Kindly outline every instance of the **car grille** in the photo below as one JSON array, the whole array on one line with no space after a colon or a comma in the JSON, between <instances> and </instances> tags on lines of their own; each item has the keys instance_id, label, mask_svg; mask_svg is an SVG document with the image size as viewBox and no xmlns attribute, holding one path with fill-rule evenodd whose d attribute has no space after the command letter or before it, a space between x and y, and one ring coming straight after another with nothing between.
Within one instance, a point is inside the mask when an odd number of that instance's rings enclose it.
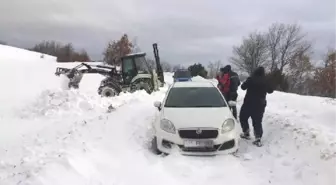
<instances>
[{"instance_id":1,"label":"car grille","mask_svg":"<svg viewBox=\"0 0 336 185\"><path fill-rule=\"evenodd\" d=\"M182 145L178 145L180 149L185 152L197 152L195 153L201 152L199 153L206 152L211 152L227 150L233 148L235 146L235 142L234 140L230 140L230 141L225 142L222 144L214 145L214 146L210 148L192 147L191 148L185 147Z\"/></svg>"},{"instance_id":2,"label":"car grille","mask_svg":"<svg viewBox=\"0 0 336 185\"><path fill-rule=\"evenodd\" d=\"M179 147L183 150L181 151L188 152L194 152L198 153L199 151L199 153L206 152L216 152L218 148L219 147L207 148L193 148Z\"/></svg>"},{"instance_id":3,"label":"car grille","mask_svg":"<svg viewBox=\"0 0 336 185\"><path fill-rule=\"evenodd\" d=\"M186 139L212 139L217 138L218 134L218 130L213 129L209 130L208 129L202 130L202 128L200 133L197 132L197 129L189 129L187 130L179 130L179 134L181 138Z\"/></svg>"}]
</instances>

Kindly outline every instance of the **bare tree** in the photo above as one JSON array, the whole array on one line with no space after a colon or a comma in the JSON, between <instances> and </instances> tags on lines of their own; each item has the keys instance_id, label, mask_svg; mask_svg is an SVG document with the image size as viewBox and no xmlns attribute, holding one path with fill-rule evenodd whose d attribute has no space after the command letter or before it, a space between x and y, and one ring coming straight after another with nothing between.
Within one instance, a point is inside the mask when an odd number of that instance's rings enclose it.
<instances>
[{"instance_id":1,"label":"bare tree","mask_svg":"<svg viewBox=\"0 0 336 185\"><path fill-rule=\"evenodd\" d=\"M216 77L215 66L213 62L209 62L208 67L207 65L208 71L208 76L209 78L213 78L215 75Z\"/></svg>"},{"instance_id":2,"label":"bare tree","mask_svg":"<svg viewBox=\"0 0 336 185\"><path fill-rule=\"evenodd\" d=\"M170 63L163 61L161 62L161 66L164 72L172 72L173 70L172 65ZM155 60L151 59L152 58L147 58L146 61L147 64L150 69L151 70L156 69L156 64Z\"/></svg>"},{"instance_id":3,"label":"bare tree","mask_svg":"<svg viewBox=\"0 0 336 185\"><path fill-rule=\"evenodd\" d=\"M336 50L334 48L328 47L326 54L325 53L323 58L324 58L323 64L324 62L324 67L326 68L330 62L331 61L335 61L336 59Z\"/></svg>"},{"instance_id":4,"label":"bare tree","mask_svg":"<svg viewBox=\"0 0 336 185\"><path fill-rule=\"evenodd\" d=\"M135 37L133 38L131 43L133 44L132 52L135 53L141 52L141 50L140 46L139 46L137 41L138 41L137 37Z\"/></svg>"},{"instance_id":5,"label":"bare tree","mask_svg":"<svg viewBox=\"0 0 336 185\"><path fill-rule=\"evenodd\" d=\"M325 62L325 66L316 69L314 77L314 83L315 91L316 95L330 97L335 98L336 96L336 71L335 73L336 65L336 52L335 50L331 54L329 50L328 52L329 54Z\"/></svg>"},{"instance_id":6,"label":"bare tree","mask_svg":"<svg viewBox=\"0 0 336 185\"><path fill-rule=\"evenodd\" d=\"M164 72L172 72L172 67L170 63L163 61L161 63L162 68Z\"/></svg>"},{"instance_id":7,"label":"bare tree","mask_svg":"<svg viewBox=\"0 0 336 185\"><path fill-rule=\"evenodd\" d=\"M179 69L183 69L183 67L179 64L175 65L174 65L172 69L173 72L179 70Z\"/></svg>"},{"instance_id":8,"label":"bare tree","mask_svg":"<svg viewBox=\"0 0 336 185\"><path fill-rule=\"evenodd\" d=\"M311 47L311 44L305 40L305 34L303 34L300 26L296 24L288 24L288 25L281 23L275 23L270 26L267 35L267 47L269 55L270 64L270 68L271 72L277 69L282 73L285 67L289 65L291 61L296 59L296 58L304 53L308 52Z\"/></svg>"},{"instance_id":9,"label":"bare tree","mask_svg":"<svg viewBox=\"0 0 336 185\"><path fill-rule=\"evenodd\" d=\"M277 61L280 51L279 47L281 39L285 31L285 27L283 24L277 25L278 24L274 24L272 25L271 25L268 31L267 38L267 45L270 57L270 63L271 61L270 67L270 71L273 72L277 67Z\"/></svg>"},{"instance_id":10,"label":"bare tree","mask_svg":"<svg viewBox=\"0 0 336 185\"><path fill-rule=\"evenodd\" d=\"M79 52L75 50L72 44L73 43L64 44L54 41L44 41L38 44L37 44L33 47L27 49L29 50L49 55L56 56L58 62L75 62L73 61L82 62L86 62L90 61L90 58L87 52L83 49ZM44 58L44 55L41 55L41 58Z\"/></svg>"},{"instance_id":11,"label":"bare tree","mask_svg":"<svg viewBox=\"0 0 336 185\"><path fill-rule=\"evenodd\" d=\"M156 64L154 60L152 59L147 58L146 60L147 64L150 69L151 70L156 69Z\"/></svg>"},{"instance_id":12,"label":"bare tree","mask_svg":"<svg viewBox=\"0 0 336 185\"><path fill-rule=\"evenodd\" d=\"M71 62L75 61L74 59L74 55L75 53L73 45L70 43L67 44L61 48L60 53L59 57L58 55L57 58L57 62Z\"/></svg>"},{"instance_id":13,"label":"bare tree","mask_svg":"<svg viewBox=\"0 0 336 185\"><path fill-rule=\"evenodd\" d=\"M237 67L238 69L246 72L250 74L258 67L264 65L268 55L267 54L267 46L266 39L265 35L260 33L254 32L255 33L251 33L248 37L243 39L243 43L239 46L234 46L233 49L233 54L234 56L230 58L231 63Z\"/></svg>"},{"instance_id":14,"label":"bare tree","mask_svg":"<svg viewBox=\"0 0 336 185\"><path fill-rule=\"evenodd\" d=\"M208 77L212 78L216 77L216 76L218 73L222 65L222 62L219 60L215 62L209 62L208 67L207 65L208 71Z\"/></svg>"},{"instance_id":15,"label":"bare tree","mask_svg":"<svg viewBox=\"0 0 336 185\"><path fill-rule=\"evenodd\" d=\"M310 94L310 89L311 83L310 85L311 80L313 77L313 72L314 68L310 61L310 58L302 52L299 56L292 60L289 65L290 67L290 71L288 75L289 91L290 92L301 94Z\"/></svg>"},{"instance_id":16,"label":"bare tree","mask_svg":"<svg viewBox=\"0 0 336 185\"><path fill-rule=\"evenodd\" d=\"M125 34L117 41L113 40L114 41L109 42L104 52L103 53L104 57L104 61L109 64L114 65L120 65L121 61L121 57L128 54L132 52L133 48L133 43L129 41L128 36L129 35Z\"/></svg>"}]
</instances>

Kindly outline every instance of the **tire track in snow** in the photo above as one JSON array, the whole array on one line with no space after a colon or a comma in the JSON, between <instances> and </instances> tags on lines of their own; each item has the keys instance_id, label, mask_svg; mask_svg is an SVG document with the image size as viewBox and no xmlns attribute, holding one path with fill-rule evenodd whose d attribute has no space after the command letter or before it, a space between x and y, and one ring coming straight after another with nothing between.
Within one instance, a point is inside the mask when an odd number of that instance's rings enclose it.
<instances>
[{"instance_id":1,"label":"tire track in snow","mask_svg":"<svg viewBox=\"0 0 336 185\"><path fill-rule=\"evenodd\" d=\"M302 140L295 141L295 135L291 129L284 126L284 119L271 112L266 111L264 122L266 142L264 148L256 148L249 143L243 142L241 148L245 150L245 155L250 156L250 160L244 160L230 156L202 157L192 157L173 154L165 158L161 158L153 155L144 147L147 137L148 126L156 110L152 105L153 100L162 96L154 94L152 98L147 96L142 100L132 99L129 103L125 104L109 114L99 113L82 123L73 124L71 137L67 137L66 142L56 145L50 143L42 144L39 151L43 152L55 146L63 149L61 159L51 158L45 166L38 165L38 161L32 161L32 170L39 169L39 173L31 175L28 179L15 179L15 183L20 181L24 184L32 184L37 185L42 184L128 184L167 184L211 184L215 185L224 183L258 185L270 184L309 185L322 183L328 185L333 182L329 175L334 171L326 172L320 170L333 164L329 161L318 166L320 161L318 151L307 144L300 148L296 147ZM315 163L308 161L317 159ZM316 175L317 171L321 173Z\"/></svg>"},{"instance_id":2,"label":"tire track in snow","mask_svg":"<svg viewBox=\"0 0 336 185\"><path fill-rule=\"evenodd\" d=\"M321 184L328 185L334 185L336 182L334 175L336 171L334 167L336 164L332 151L330 155L326 156L323 152L323 148L330 148L330 145L323 143L317 141L314 133L303 131L301 133L294 123L278 114L267 107L266 110L263 121L264 133L264 146L260 148L255 147L250 141L241 141L240 152L241 153L249 156L250 160L242 162L244 166L254 169L255 172L262 174L264 181L259 185L270 184L281 185L285 184L292 185L317 185ZM244 100L242 96L238 101L239 105ZM239 112L240 106L238 107L238 114ZM253 134L253 127L251 127L252 132ZM251 125L251 120L249 120Z\"/></svg>"},{"instance_id":3,"label":"tire track in snow","mask_svg":"<svg viewBox=\"0 0 336 185\"><path fill-rule=\"evenodd\" d=\"M152 155L144 146L146 139L146 132L156 110L153 106L151 101L142 101L138 100L117 109L112 113L93 120L87 121L86 126L78 126L76 132L76 136L72 144L68 146L63 159L60 161L46 165L41 173L30 181L31 184L84 184L90 182L90 184L136 184L157 185L158 181L162 184L170 184L199 185L207 183L215 185L225 182L233 184L241 184L258 185L259 180L247 169L241 165L240 160L231 156L222 156L206 158L190 157L173 154L164 158ZM78 147L79 141L86 143L85 151ZM68 178L56 178L60 176Z\"/></svg>"},{"instance_id":4,"label":"tire track in snow","mask_svg":"<svg viewBox=\"0 0 336 185\"><path fill-rule=\"evenodd\" d=\"M84 139L77 140L81 135L81 133L88 123L96 122L100 120L104 120L104 116L107 109L106 103L100 106L101 101L99 97L96 103L92 101L87 103L95 104L98 108L96 111L87 109L80 107L79 108L83 110L87 110L85 115L83 112L78 114L77 109L71 110L65 115L60 117L55 111L55 115L51 114L42 114L50 109L53 113L56 107L50 104L49 100L53 100L53 96L49 96L49 91L45 91L39 96L45 97L49 101L39 100L31 105L29 103L28 107L38 105L31 112L24 106L23 110L25 110L24 114L29 116L23 119L21 118L14 118L8 119L8 122L19 123L19 125L31 126L36 128L31 128L31 132L19 134L22 138L16 138L14 145L4 146L3 151L0 151L1 160L0 161L0 184L7 184L24 182L28 182L33 176L37 176L41 171L54 161L60 161L64 160L64 152L70 146L74 147L83 145L79 141ZM125 94L108 101L107 103L112 102L114 105L115 110L127 104L137 100L138 96L149 96L143 92L138 92L133 94ZM78 104L78 102L83 102L83 96L88 96L84 94L78 100L73 96L79 93L77 92L59 92L60 94L67 94L63 99L68 102L69 105L57 108L59 109L79 106L84 104ZM56 96L56 99L62 100L61 96ZM40 114L38 110L46 110ZM69 102L69 96L73 98ZM102 111L104 106L106 107L105 111ZM18 125L12 127L17 129ZM11 139L14 135L6 139Z\"/></svg>"}]
</instances>

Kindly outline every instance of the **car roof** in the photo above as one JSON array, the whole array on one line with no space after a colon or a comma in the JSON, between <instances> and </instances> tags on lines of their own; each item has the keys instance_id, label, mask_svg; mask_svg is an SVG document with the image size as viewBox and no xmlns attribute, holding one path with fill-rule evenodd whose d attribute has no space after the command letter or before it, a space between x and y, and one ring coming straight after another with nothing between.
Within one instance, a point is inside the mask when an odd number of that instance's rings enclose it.
<instances>
[{"instance_id":1,"label":"car roof","mask_svg":"<svg viewBox=\"0 0 336 185\"><path fill-rule=\"evenodd\" d=\"M209 81L191 81L189 82L174 82L174 85L173 83L172 88L178 88L193 87L216 87Z\"/></svg>"}]
</instances>

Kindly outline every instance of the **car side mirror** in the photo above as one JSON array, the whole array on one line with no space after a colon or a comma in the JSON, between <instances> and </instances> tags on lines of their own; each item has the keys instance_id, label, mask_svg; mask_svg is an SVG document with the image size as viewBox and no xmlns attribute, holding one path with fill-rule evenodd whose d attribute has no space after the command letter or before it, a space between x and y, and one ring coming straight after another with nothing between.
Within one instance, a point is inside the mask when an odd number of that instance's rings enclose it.
<instances>
[{"instance_id":1,"label":"car side mirror","mask_svg":"<svg viewBox=\"0 0 336 185\"><path fill-rule=\"evenodd\" d=\"M228 102L229 106L236 106L236 101L231 101L231 100Z\"/></svg>"},{"instance_id":2,"label":"car side mirror","mask_svg":"<svg viewBox=\"0 0 336 185\"><path fill-rule=\"evenodd\" d=\"M154 106L158 108L159 112L161 109L161 102L159 101L155 101L154 104Z\"/></svg>"}]
</instances>

